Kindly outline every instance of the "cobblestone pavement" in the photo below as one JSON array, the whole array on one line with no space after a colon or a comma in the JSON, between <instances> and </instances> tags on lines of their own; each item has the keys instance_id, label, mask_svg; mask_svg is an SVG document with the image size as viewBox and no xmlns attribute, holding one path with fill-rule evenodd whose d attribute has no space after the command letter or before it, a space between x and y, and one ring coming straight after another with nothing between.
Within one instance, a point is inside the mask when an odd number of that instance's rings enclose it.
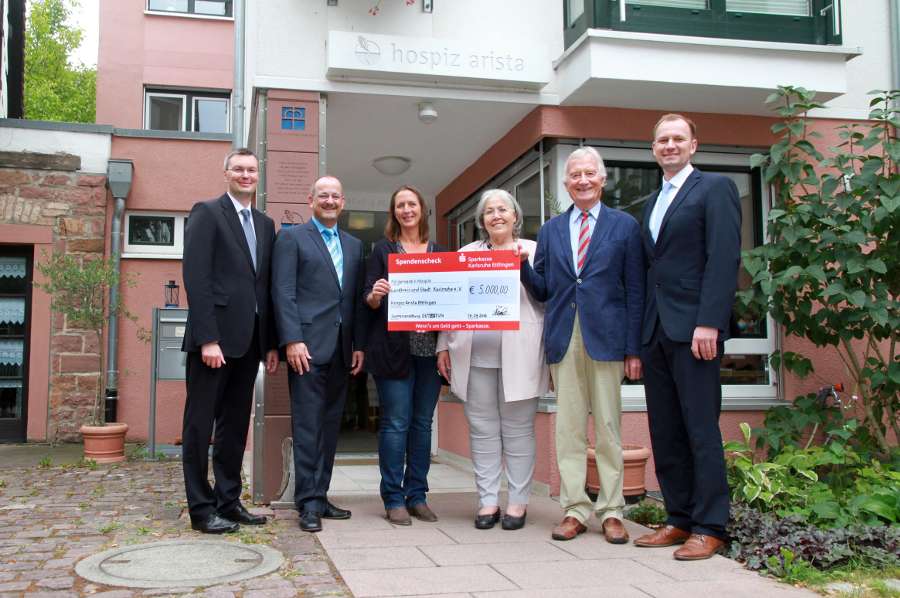
<instances>
[{"instance_id":1,"label":"cobblestone pavement","mask_svg":"<svg viewBox=\"0 0 900 598\"><path fill-rule=\"evenodd\" d=\"M210 537L191 530L186 515L180 461L149 462L135 461L111 466L68 465L0 468L0 598L26 595L30 598L90 596L121 598L137 596L184 595L220 598L278 598L282 596L352 596L315 536L298 530L295 511L277 511L269 524L256 528L244 527L239 533L216 537L225 540L267 544L283 553L285 561L281 568L272 574L243 581L207 587L146 590L104 586L88 582L75 574L75 564L82 558L111 548L162 540ZM253 509L271 516L273 511Z\"/></svg>"}]
</instances>

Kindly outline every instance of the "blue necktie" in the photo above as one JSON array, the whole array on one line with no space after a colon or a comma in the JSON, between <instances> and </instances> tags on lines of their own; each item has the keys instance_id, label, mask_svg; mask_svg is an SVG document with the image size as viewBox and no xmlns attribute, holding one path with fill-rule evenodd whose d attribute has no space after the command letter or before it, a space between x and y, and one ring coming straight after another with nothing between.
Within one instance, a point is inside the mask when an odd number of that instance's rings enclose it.
<instances>
[{"instance_id":1,"label":"blue necktie","mask_svg":"<svg viewBox=\"0 0 900 598\"><path fill-rule=\"evenodd\" d=\"M335 268L339 284L342 287L343 263L342 254L338 238L337 231L333 229L323 229L328 249Z\"/></svg>"},{"instance_id":2,"label":"blue necktie","mask_svg":"<svg viewBox=\"0 0 900 598\"><path fill-rule=\"evenodd\" d=\"M257 268L257 262L256 247L257 243L255 233L250 219L252 214L248 208L240 210L243 231L249 248L254 270Z\"/></svg>"},{"instance_id":3,"label":"blue necktie","mask_svg":"<svg viewBox=\"0 0 900 598\"><path fill-rule=\"evenodd\" d=\"M663 219L671 203L674 187L669 181L665 181L660 192L650 218L649 227L654 242L656 242Z\"/></svg>"}]
</instances>

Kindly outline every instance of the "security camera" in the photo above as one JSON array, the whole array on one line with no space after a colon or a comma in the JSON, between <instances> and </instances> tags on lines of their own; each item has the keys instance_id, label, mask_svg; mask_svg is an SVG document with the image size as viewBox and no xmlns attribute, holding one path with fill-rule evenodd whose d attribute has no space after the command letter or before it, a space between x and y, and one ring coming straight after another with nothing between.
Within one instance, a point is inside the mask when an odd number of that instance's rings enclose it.
<instances>
[{"instance_id":1,"label":"security camera","mask_svg":"<svg viewBox=\"0 0 900 598\"><path fill-rule=\"evenodd\" d=\"M436 121L438 117L438 113L432 102L422 102L418 104L418 117L420 121L426 124L430 124Z\"/></svg>"}]
</instances>

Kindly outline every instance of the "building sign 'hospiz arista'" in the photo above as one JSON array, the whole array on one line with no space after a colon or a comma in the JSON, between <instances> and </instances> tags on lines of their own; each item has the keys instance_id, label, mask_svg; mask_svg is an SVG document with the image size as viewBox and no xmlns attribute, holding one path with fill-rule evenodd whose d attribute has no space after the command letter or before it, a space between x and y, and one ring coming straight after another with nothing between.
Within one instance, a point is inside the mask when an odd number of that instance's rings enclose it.
<instances>
[{"instance_id":1,"label":"building sign 'hospiz arista'","mask_svg":"<svg viewBox=\"0 0 900 598\"><path fill-rule=\"evenodd\" d=\"M330 31L328 37L327 62L327 76L331 79L360 80L415 80L444 81L450 84L454 83L525 88L532 90L541 88L550 80L552 69L547 49L539 44L486 44L481 40L463 40L393 36L354 32Z\"/></svg>"}]
</instances>

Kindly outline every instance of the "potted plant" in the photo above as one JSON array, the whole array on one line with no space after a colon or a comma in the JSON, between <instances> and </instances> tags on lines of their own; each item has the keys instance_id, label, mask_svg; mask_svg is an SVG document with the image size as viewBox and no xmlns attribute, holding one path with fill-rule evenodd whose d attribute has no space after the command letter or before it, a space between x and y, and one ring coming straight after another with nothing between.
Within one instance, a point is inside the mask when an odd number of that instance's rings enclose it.
<instances>
[{"instance_id":1,"label":"potted plant","mask_svg":"<svg viewBox=\"0 0 900 598\"><path fill-rule=\"evenodd\" d=\"M645 482L645 471L647 462L650 456L650 450L644 446L628 444L623 444L622 449L624 465L623 492L624 497L641 497L646 493ZM600 483L594 447L592 446L587 448L587 467L586 486L589 493L595 496L600 487Z\"/></svg>"},{"instance_id":2,"label":"potted plant","mask_svg":"<svg viewBox=\"0 0 900 598\"><path fill-rule=\"evenodd\" d=\"M100 463L118 462L125 460L124 441L128 427L126 423L104 422L102 372L106 357L102 340L103 327L109 316L124 316L132 320L137 319L127 311L121 302L110 306L106 300L110 289L118 285L120 278L114 260L98 256L58 253L35 266L45 278L45 282L34 282L36 286L51 296L51 310L65 317L68 326L93 332L98 340L97 391L92 404L88 423L80 427L84 442L84 457ZM134 280L124 279L125 284L133 286Z\"/></svg>"}]
</instances>

